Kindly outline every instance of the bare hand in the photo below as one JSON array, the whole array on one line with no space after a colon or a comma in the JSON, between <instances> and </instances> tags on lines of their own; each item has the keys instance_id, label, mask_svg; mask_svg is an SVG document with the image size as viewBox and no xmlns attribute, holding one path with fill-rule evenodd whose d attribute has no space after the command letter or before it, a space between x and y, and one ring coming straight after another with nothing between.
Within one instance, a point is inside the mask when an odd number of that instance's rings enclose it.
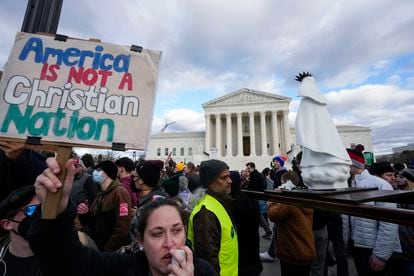
<instances>
[{"instance_id":1,"label":"bare hand","mask_svg":"<svg viewBox=\"0 0 414 276\"><path fill-rule=\"evenodd\" d=\"M85 214L89 212L89 208L87 204L85 203L80 203L77 208L78 215L79 214Z\"/></svg>"},{"instance_id":2,"label":"bare hand","mask_svg":"<svg viewBox=\"0 0 414 276\"><path fill-rule=\"evenodd\" d=\"M23 151L25 147L25 144L21 142L6 142L0 141L0 149L4 151L7 158L11 160L15 160Z\"/></svg>"},{"instance_id":3,"label":"bare hand","mask_svg":"<svg viewBox=\"0 0 414 276\"><path fill-rule=\"evenodd\" d=\"M372 254L369 260L369 264L371 269L374 271L380 271L384 269L385 265L385 261L382 260L373 254Z\"/></svg>"},{"instance_id":4,"label":"bare hand","mask_svg":"<svg viewBox=\"0 0 414 276\"><path fill-rule=\"evenodd\" d=\"M58 214L62 213L66 209L68 202L69 198L69 194L71 190L75 173L75 168L73 159L68 160L66 164L66 175L65 180L63 185L56 175L60 172L60 169L56 159L54 158L48 158L47 161L48 168L40 175L36 179L35 186L36 190L36 194L42 204L43 204L46 198L47 192L55 193L59 189L63 187L62 196L60 203L58 207Z\"/></svg>"},{"instance_id":5,"label":"bare hand","mask_svg":"<svg viewBox=\"0 0 414 276\"><path fill-rule=\"evenodd\" d=\"M193 253L192 252L187 246L182 246L184 247L179 248L184 250L186 254L186 258L184 260L181 255L176 252L176 250L170 250L170 254L174 256L174 258L178 261L179 265L171 264L168 267L170 271L170 272L169 276L190 276L194 275Z\"/></svg>"}]
</instances>

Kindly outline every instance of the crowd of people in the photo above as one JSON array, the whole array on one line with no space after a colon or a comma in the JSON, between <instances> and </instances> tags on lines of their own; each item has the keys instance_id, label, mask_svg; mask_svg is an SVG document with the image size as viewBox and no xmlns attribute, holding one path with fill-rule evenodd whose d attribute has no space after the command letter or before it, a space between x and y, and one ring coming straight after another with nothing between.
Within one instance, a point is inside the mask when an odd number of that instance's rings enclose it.
<instances>
[{"instance_id":1,"label":"crowd of people","mask_svg":"<svg viewBox=\"0 0 414 276\"><path fill-rule=\"evenodd\" d=\"M74 155L62 169L53 157L48 159L38 152L26 149L22 143L0 142L0 202L1 239L0 244L0 275L254 275L261 275L263 268L262 262L280 261L280 275L327 275L330 263L334 262L337 266L336 276L349 275L348 260L351 256L359 275L414 275L414 228L377 220L345 215L280 203L254 199L242 191L287 190L308 188L300 176L301 152L296 156L291 169L285 167L286 157L277 155L270 160L270 166L259 171L254 162L242 163L239 168L230 168L224 161L213 159L196 163L171 160L140 160L136 162L127 157L95 163ZM374 187L380 190L414 190L414 169L403 164L375 163L366 169L362 146L347 150L351 160L349 187ZM55 192L62 188L62 197L58 207L56 219L42 219L41 211L47 192ZM369 204L390 208L414 209L414 205L409 203L369 202ZM269 248L264 252L260 252L261 238L271 240ZM67 171L63 182L56 176L63 168ZM334 256L329 253L331 242ZM260 236L260 226L264 234Z\"/></svg>"}]
</instances>

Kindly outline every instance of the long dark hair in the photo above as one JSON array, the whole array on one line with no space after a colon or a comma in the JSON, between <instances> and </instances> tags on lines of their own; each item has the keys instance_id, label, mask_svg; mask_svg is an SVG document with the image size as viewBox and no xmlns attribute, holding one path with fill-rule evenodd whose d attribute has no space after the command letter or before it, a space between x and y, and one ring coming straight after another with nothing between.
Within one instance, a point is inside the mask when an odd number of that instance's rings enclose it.
<instances>
[{"instance_id":1,"label":"long dark hair","mask_svg":"<svg viewBox=\"0 0 414 276\"><path fill-rule=\"evenodd\" d=\"M159 208L165 206L170 206L176 209L179 214L183 224L185 227L187 224L187 217L184 211L180 205L174 200L168 199L161 196L159 197L154 197L151 203L148 204L144 209L142 213L140 218L140 222L138 226L138 231L140 235L141 239L143 239L145 230L148 222L148 220L152 213Z\"/></svg>"}]
</instances>

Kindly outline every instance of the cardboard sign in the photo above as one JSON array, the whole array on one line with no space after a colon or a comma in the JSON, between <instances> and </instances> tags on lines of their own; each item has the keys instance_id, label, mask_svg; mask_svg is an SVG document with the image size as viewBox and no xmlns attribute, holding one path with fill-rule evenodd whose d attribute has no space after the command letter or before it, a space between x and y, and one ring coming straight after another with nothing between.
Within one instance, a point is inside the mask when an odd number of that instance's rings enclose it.
<instances>
[{"instance_id":1,"label":"cardboard sign","mask_svg":"<svg viewBox=\"0 0 414 276\"><path fill-rule=\"evenodd\" d=\"M0 137L25 138L29 136L42 137L42 141L55 142L81 146L110 148L113 143L125 144L125 148L145 150L150 132L155 101L161 52L144 49L140 52L131 51L130 47L98 42L86 41L69 38L65 41L58 41L53 37L24 33L18 33L12 50L7 62L0 84Z\"/></svg>"}]
</instances>

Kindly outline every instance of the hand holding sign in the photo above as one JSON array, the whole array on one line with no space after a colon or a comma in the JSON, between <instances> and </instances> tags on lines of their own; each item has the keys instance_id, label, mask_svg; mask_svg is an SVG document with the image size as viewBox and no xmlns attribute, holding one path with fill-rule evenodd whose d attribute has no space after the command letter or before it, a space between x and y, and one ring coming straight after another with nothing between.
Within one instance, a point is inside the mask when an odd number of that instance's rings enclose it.
<instances>
[{"instance_id":1,"label":"hand holding sign","mask_svg":"<svg viewBox=\"0 0 414 276\"><path fill-rule=\"evenodd\" d=\"M53 158L47 159L48 167L42 174L37 177L35 185L36 189L36 194L43 206L50 194L56 194L57 192L61 192L61 200L58 206L57 210L57 214L62 212L66 209L69 200L69 196L72 186L75 173L75 168L74 164L75 160L71 159L66 162L66 175L63 183L57 176L57 175L61 170L57 160Z\"/></svg>"}]
</instances>

